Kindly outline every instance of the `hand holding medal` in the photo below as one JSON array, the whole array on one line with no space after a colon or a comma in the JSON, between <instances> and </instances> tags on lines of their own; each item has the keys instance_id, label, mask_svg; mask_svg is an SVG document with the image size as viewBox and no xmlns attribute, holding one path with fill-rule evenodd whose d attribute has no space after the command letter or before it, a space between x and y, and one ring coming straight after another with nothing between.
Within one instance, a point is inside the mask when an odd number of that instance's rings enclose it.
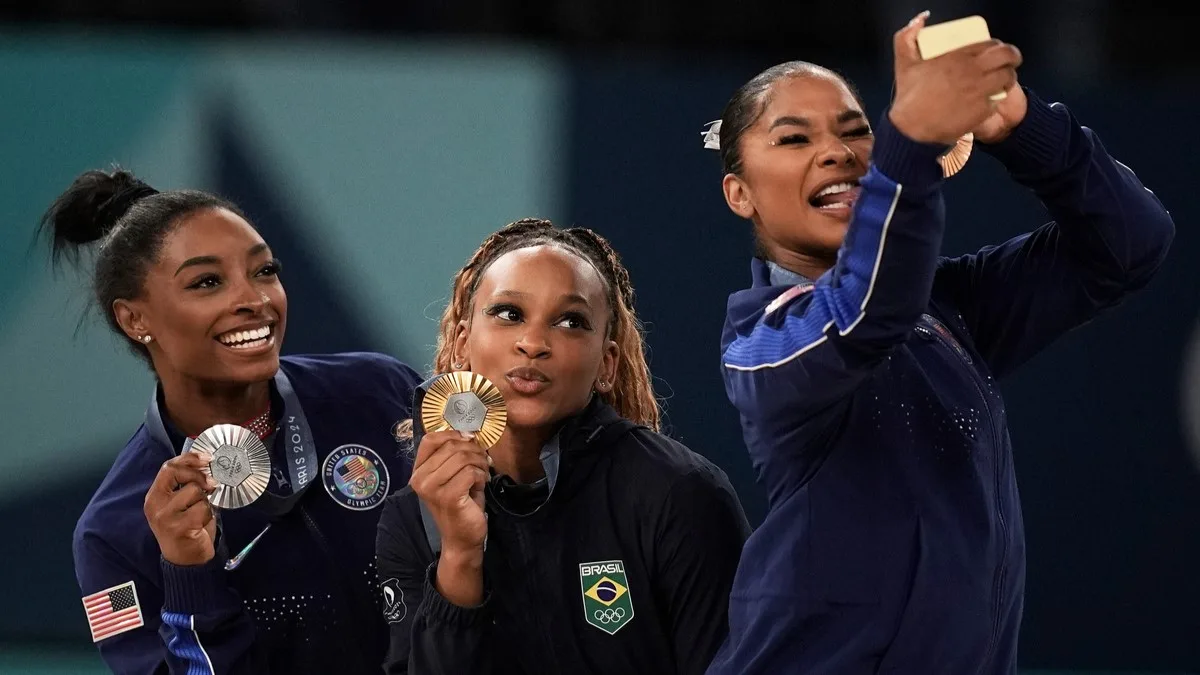
<instances>
[{"instance_id":1,"label":"hand holding medal","mask_svg":"<svg viewBox=\"0 0 1200 675\"><path fill-rule=\"evenodd\" d=\"M215 481L202 470L208 459L200 453L184 453L162 464L145 498L144 514L166 562L181 566L201 565L212 559L215 555L216 521L207 495L217 486Z\"/></svg>"},{"instance_id":2,"label":"hand holding medal","mask_svg":"<svg viewBox=\"0 0 1200 675\"><path fill-rule=\"evenodd\" d=\"M204 564L214 557L216 528L214 508L234 509L250 505L265 492L270 476L270 458L266 447L255 432L237 425L221 424L208 428L186 447L185 451L162 466L146 497L144 512L164 558L173 564L184 566Z\"/></svg>"},{"instance_id":3,"label":"hand holding medal","mask_svg":"<svg viewBox=\"0 0 1200 675\"><path fill-rule=\"evenodd\" d=\"M481 555L487 532L487 522L484 507L484 489L489 479L489 458L485 451L498 441L504 432L507 413L502 395L492 383L482 376L471 372L459 371L440 376L429 384L419 407L420 419L425 432L418 447L410 484L429 510L440 533L444 555Z\"/></svg>"}]
</instances>

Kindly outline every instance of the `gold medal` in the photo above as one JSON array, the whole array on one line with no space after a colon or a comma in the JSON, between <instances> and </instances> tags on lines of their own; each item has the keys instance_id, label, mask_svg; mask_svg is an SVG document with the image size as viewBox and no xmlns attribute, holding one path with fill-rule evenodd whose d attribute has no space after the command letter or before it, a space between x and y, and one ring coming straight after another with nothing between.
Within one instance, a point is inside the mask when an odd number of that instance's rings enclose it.
<instances>
[{"instance_id":1,"label":"gold medal","mask_svg":"<svg viewBox=\"0 0 1200 675\"><path fill-rule=\"evenodd\" d=\"M958 139L954 146L937 158L943 170L944 177L949 178L962 169L970 157L973 145L973 133L969 132Z\"/></svg>"},{"instance_id":2,"label":"gold medal","mask_svg":"<svg viewBox=\"0 0 1200 675\"><path fill-rule=\"evenodd\" d=\"M501 393L490 381L481 375L465 371L457 371L442 375L433 382L421 403L421 417L425 432L430 433L452 429L475 434L475 440L484 449L488 449L498 441L504 432L507 415L505 402Z\"/></svg>"},{"instance_id":3,"label":"gold medal","mask_svg":"<svg viewBox=\"0 0 1200 675\"><path fill-rule=\"evenodd\" d=\"M208 428L198 436L188 451L206 453L212 457L211 462L201 469L207 475L212 477L218 485L208 497L209 502L218 508L235 509L243 507L257 500L265 491L271 477L271 464L269 452L257 434L241 426L229 424L221 424Z\"/></svg>"}]
</instances>

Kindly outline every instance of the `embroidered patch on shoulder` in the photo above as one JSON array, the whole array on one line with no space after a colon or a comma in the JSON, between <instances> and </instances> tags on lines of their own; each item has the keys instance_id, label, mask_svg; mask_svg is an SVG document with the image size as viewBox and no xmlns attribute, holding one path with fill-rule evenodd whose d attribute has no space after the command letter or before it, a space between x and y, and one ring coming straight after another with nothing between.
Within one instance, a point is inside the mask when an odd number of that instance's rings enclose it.
<instances>
[{"instance_id":1,"label":"embroidered patch on shoulder","mask_svg":"<svg viewBox=\"0 0 1200 675\"><path fill-rule=\"evenodd\" d=\"M368 447L357 444L347 444L336 448L324 461L322 467L323 484L328 494L341 505L351 510L362 511L371 509L379 505L388 494L389 484L389 475L387 467L378 454Z\"/></svg>"},{"instance_id":2,"label":"embroidered patch on shoulder","mask_svg":"<svg viewBox=\"0 0 1200 675\"><path fill-rule=\"evenodd\" d=\"M82 600L94 643L145 625L143 619L134 581L129 581L83 597Z\"/></svg>"},{"instance_id":3,"label":"embroidered patch on shoulder","mask_svg":"<svg viewBox=\"0 0 1200 675\"><path fill-rule=\"evenodd\" d=\"M610 635L614 634L635 617L628 581L622 560L605 561L584 563L580 564L580 573L584 612L587 623Z\"/></svg>"}]
</instances>

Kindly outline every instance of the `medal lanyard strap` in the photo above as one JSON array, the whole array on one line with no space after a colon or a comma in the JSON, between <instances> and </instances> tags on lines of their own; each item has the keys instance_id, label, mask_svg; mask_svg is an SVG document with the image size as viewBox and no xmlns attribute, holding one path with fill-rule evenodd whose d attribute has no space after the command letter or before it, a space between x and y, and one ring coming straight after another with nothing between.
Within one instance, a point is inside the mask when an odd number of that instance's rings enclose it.
<instances>
[{"instance_id":1,"label":"medal lanyard strap","mask_svg":"<svg viewBox=\"0 0 1200 675\"><path fill-rule=\"evenodd\" d=\"M274 520L289 512L312 483L317 471L317 452L310 426L297 396L282 368L274 376L275 387L283 401L284 407L275 443L284 443L284 457L293 492L283 497L265 492L251 506ZM156 390L146 414L146 425L152 438L162 445L173 450L173 445L166 431L160 412ZM186 439L181 452L188 452L193 443L192 439Z\"/></svg>"},{"instance_id":2,"label":"medal lanyard strap","mask_svg":"<svg viewBox=\"0 0 1200 675\"><path fill-rule=\"evenodd\" d=\"M414 461L416 451L425 433L423 422L420 413L423 401L429 389L439 376L435 376L418 385L414 392L414 399L412 407L413 415L413 433L412 444ZM418 500L420 514L427 541L431 550L435 556L439 554L441 549L441 537L431 513L423 500Z\"/></svg>"}]
</instances>

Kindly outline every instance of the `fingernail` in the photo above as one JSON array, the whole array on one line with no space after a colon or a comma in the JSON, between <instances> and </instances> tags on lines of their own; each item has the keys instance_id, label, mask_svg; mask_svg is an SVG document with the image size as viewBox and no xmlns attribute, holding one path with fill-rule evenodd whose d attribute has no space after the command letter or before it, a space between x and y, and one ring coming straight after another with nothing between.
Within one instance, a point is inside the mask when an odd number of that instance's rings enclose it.
<instances>
[{"instance_id":1,"label":"fingernail","mask_svg":"<svg viewBox=\"0 0 1200 675\"><path fill-rule=\"evenodd\" d=\"M218 486L218 483L212 478L208 478L207 481L208 488L211 490L215 490Z\"/></svg>"},{"instance_id":2,"label":"fingernail","mask_svg":"<svg viewBox=\"0 0 1200 675\"><path fill-rule=\"evenodd\" d=\"M473 432L465 431L460 433L465 440L472 440L475 438L475 434Z\"/></svg>"}]
</instances>

